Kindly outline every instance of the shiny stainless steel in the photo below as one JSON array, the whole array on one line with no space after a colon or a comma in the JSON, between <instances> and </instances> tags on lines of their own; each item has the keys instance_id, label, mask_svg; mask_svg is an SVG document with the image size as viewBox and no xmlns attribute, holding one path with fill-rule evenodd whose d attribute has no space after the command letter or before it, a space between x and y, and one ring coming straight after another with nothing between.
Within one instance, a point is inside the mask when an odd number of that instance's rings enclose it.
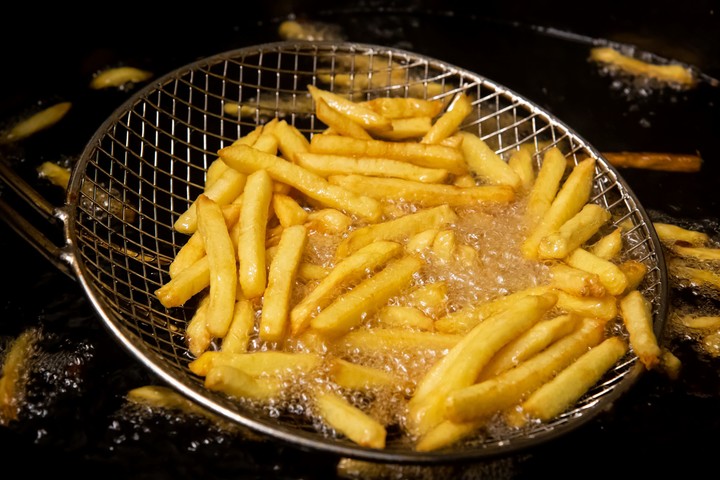
<instances>
[{"instance_id":1,"label":"shiny stainless steel","mask_svg":"<svg viewBox=\"0 0 720 480\"><path fill-rule=\"evenodd\" d=\"M224 395L204 389L202 379L187 369L192 357L185 344L184 330L195 309L192 303L180 308L164 309L153 293L168 280L167 264L188 238L172 229L175 220L202 190L206 171L218 151L271 117L283 117L309 137L325 128L313 115L306 87L310 83L361 99L382 96L420 96L443 99L463 89L474 98L474 112L462 128L476 132L502 156L524 143L534 144L538 166L544 150L557 145L574 164L589 156L598 160L592 200L610 209L615 225L623 223L626 256L643 261L649 270L642 288L652 302L656 333L661 331L667 312L667 275L660 244L647 214L614 168L576 132L530 101L482 76L422 55L374 45L299 41L271 43L218 54L173 71L135 94L98 129L73 170L63 216L67 243L62 253L107 328L130 353L172 387L207 409L253 430L302 448L321 450L353 458L396 463L430 463L477 459L514 451L544 442L584 424L607 408L635 382L643 370L632 352L612 369L578 404L552 421L518 430L491 431L442 451L417 453L402 435L389 432L386 450L364 448L319 431L306 418L282 412L279 416L244 406ZM238 102L250 115L229 115L224 109Z\"/></svg>"}]
</instances>

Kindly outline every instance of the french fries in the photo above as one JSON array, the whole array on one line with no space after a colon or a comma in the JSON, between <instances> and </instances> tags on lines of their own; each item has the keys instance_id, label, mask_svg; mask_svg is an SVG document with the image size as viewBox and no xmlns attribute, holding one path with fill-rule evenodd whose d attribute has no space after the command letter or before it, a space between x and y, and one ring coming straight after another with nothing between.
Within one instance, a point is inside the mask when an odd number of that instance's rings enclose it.
<instances>
[{"instance_id":1,"label":"french fries","mask_svg":"<svg viewBox=\"0 0 720 480\"><path fill-rule=\"evenodd\" d=\"M205 188L172 225L189 236L169 268L169 279L155 291L163 308L184 307L197 298L185 332L191 372L204 379L205 388L261 404L283 400L305 402L302 409L337 435L368 448L384 448L388 428L401 429L421 452L442 448L478 432L494 417L510 425L538 418L548 420L574 404L627 350L608 336L626 326L630 348L651 367L678 365L669 354L651 352L653 340L646 329L653 316L636 303L647 268L625 254L621 227L610 225L611 211L589 201L595 173L595 159L589 158L571 167L558 146L546 149L539 169L532 160L540 154L529 144L500 155L476 134L461 128L472 111L472 99L463 92L455 93L451 102L393 97L360 100L308 85L317 119L329 127L308 139L288 121L275 118L220 150L208 173ZM561 395L544 394L564 388L570 378L575 383ZM698 259L704 250L684 250Z\"/></svg>"},{"instance_id":2,"label":"french fries","mask_svg":"<svg viewBox=\"0 0 720 480\"><path fill-rule=\"evenodd\" d=\"M612 66L632 75L639 76L645 76L662 81L680 85L687 87L693 87L697 82L691 70L681 65L675 64L669 64L665 65L653 64L628 56L613 48L609 47L594 47L590 53L590 58L595 61Z\"/></svg>"},{"instance_id":3,"label":"french fries","mask_svg":"<svg viewBox=\"0 0 720 480\"><path fill-rule=\"evenodd\" d=\"M60 121L68 113L72 106L72 102L60 102L49 106L38 112L31 115L15 124L4 134L0 140L4 143L19 141L46 129L51 127Z\"/></svg>"}]
</instances>

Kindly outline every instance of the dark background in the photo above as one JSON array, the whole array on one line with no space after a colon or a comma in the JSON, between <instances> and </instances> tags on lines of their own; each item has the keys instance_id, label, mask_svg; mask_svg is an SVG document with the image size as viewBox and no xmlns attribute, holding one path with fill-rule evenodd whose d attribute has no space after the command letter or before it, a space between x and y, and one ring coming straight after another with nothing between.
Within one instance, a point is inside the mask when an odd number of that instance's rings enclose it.
<instances>
[{"instance_id":1,"label":"dark background","mask_svg":"<svg viewBox=\"0 0 720 480\"><path fill-rule=\"evenodd\" d=\"M625 170L621 172L652 218L702 230L719 240L720 121L717 80L720 76L720 2L635 2L613 3L477 2L469 7L453 1L356 2L196 2L189 5L128 2L80 7L69 4L50 6L18 5L15 13L3 15L0 37L4 57L0 80L0 129L40 106L61 100L73 101L73 109L60 124L13 147L1 147L0 158L35 184L34 169L44 160L72 163L101 122L131 95L133 91L90 91L86 86L94 73L109 66L132 65L162 74L213 53L278 40L277 23L290 15L338 25L347 40L399 47L432 56L479 73L520 93L562 119L601 151L623 150L698 153L705 159L702 172L693 174ZM24 474L66 473L114 478L528 478L549 475L567 477L681 472L685 475L715 470L720 420L719 362L698 349L698 339L669 331L663 341L684 361L683 373L677 381L649 372L607 412L568 435L527 451L473 463L433 467L377 466L355 476L336 473L338 459L219 428L215 423L184 414L128 412L124 398L129 389L157 382L112 341L86 302L79 284L62 274L4 224L0 223L0 251L3 255L3 277L0 293L0 346L31 327L43 330L40 352L32 370L28 394L15 422L0 428L0 457ZM626 43L665 59L687 63L703 76L696 90L647 89L614 82L586 60L593 41ZM684 291L673 291L673 306L688 300L709 303ZM37 187L55 202L63 202L58 191L40 183ZM7 188L0 188L3 200L16 201Z\"/></svg>"}]
</instances>

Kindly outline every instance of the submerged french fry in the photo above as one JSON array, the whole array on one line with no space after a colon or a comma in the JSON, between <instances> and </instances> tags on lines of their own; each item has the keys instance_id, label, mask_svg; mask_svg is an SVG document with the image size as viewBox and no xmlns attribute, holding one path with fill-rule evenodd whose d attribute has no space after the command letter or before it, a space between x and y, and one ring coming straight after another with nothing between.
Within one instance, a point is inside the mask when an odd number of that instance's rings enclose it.
<instances>
[{"instance_id":1,"label":"submerged french fry","mask_svg":"<svg viewBox=\"0 0 720 480\"><path fill-rule=\"evenodd\" d=\"M508 164L510 167L516 174L520 180L519 188L523 191L530 191L532 188L536 177L531 154L528 148L520 148L511 154L508 160Z\"/></svg>"},{"instance_id":2,"label":"submerged french fry","mask_svg":"<svg viewBox=\"0 0 720 480\"><path fill-rule=\"evenodd\" d=\"M236 300L233 314L233 318L226 334L222 339L221 348L221 352L236 353L242 353L247 351L252 331L255 324L255 313L252 305L250 301L244 298Z\"/></svg>"},{"instance_id":3,"label":"submerged french fry","mask_svg":"<svg viewBox=\"0 0 720 480\"><path fill-rule=\"evenodd\" d=\"M586 271L562 263L558 263L550 266L551 280L551 284L555 287L569 294L582 297L586 296L595 297L601 297L606 295L606 290L597 273Z\"/></svg>"},{"instance_id":4,"label":"submerged french fry","mask_svg":"<svg viewBox=\"0 0 720 480\"><path fill-rule=\"evenodd\" d=\"M601 258L607 260L611 260L617 257L617 255L621 252L623 245L622 231L620 227L612 229L613 231L605 235L592 245L588 246L588 251Z\"/></svg>"},{"instance_id":5,"label":"submerged french fry","mask_svg":"<svg viewBox=\"0 0 720 480\"><path fill-rule=\"evenodd\" d=\"M315 404L319 412L319 416L325 420L329 425L359 445L371 448L381 449L385 447L386 435L385 427L380 423L349 402L343 397L332 391L316 388L314 394Z\"/></svg>"}]
</instances>

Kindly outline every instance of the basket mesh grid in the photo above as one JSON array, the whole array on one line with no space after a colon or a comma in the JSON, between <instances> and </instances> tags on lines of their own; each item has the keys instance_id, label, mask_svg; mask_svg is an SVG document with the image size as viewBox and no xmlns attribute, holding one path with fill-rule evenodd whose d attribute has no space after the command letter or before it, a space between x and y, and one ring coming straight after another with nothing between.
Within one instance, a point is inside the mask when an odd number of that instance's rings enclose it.
<instances>
[{"instance_id":1,"label":"basket mesh grid","mask_svg":"<svg viewBox=\"0 0 720 480\"><path fill-rule=\"evenodd\" d=\"M181 308L165 309L153 294L167 279L167 265L188 237L173 230L174 221L202 191L206 171L217 151L272 117L282 117L309 137L326 127L313 116L306 85L318 85L359 100L382 96L414 96L449 99L461 88L473 96L475 110L462 128L475 132L502 156L524 144L533 144L538 166L544 150L557 145L574 164L590 155L598 160L592 200L610 210L616 225L629 221L633 226L624 233L628 256L644 262L649 271L643 289L652 302L658 332L666 312L665 272L658 241L644 211L614 170L572 130L530 102L483 77L436 60L406 52L368 45L281 42L224 53L195 63L171 73L136 94L109 119L90 142L72 179L79 187L69 231L78 259L77 272L104 321L122 344L162 378L200 404L232 420L294 444L377 461L430 462L484 457L531 445L569 430L587 421L629 388L639 373L639 366L632 352L622 361L572 409L545 424L535 424L518 431L489 432L474 440L437 452L414 452L400 436L389 434L387 448L381 451L363 448L343 439L320 433L309 421L288 415L275 418L203 388L201 379L188 370L191 359L183 333L196 305L192 302ZM234 108L247 109L242 116L227 113Z\"/></svg>"}]
</instances>

